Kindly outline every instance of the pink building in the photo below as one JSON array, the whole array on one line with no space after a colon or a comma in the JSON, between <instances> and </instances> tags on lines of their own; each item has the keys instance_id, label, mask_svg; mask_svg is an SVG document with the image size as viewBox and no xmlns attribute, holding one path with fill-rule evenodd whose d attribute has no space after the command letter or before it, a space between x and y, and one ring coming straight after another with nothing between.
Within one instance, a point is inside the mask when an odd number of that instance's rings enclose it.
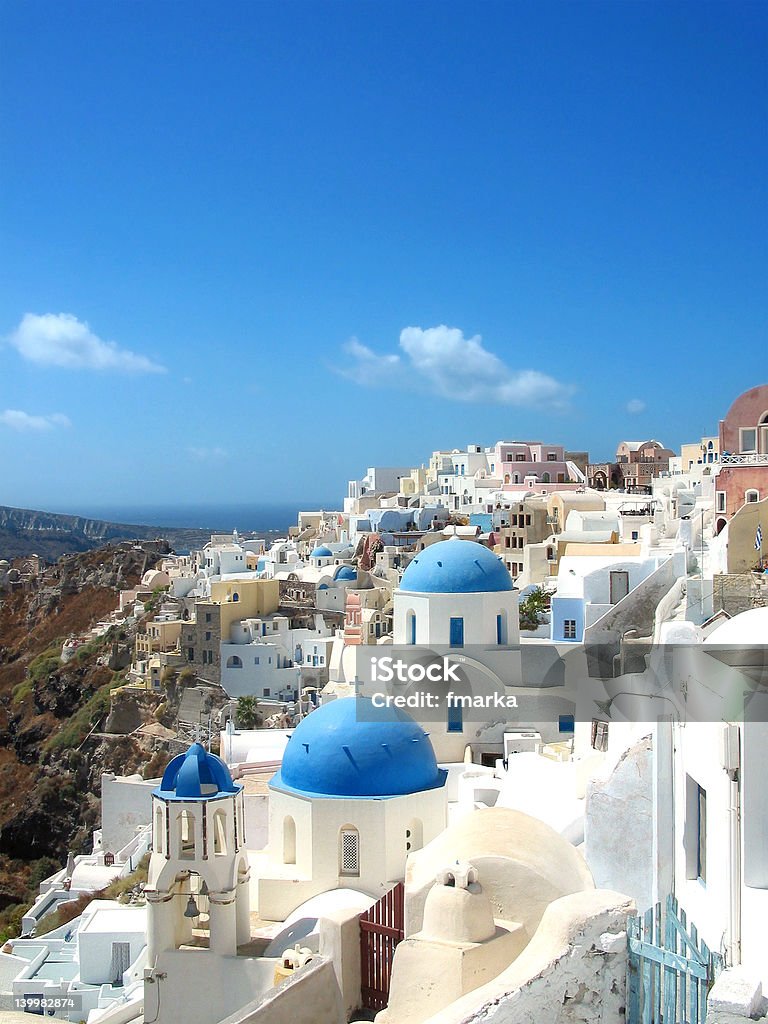
<instances>
[{"instance_id":1,"label":"pink building","mask_svg":"<svg viewBox=\"0 0 768 1024\"><path fill-rule=\"evenodd\" d=\"M537 442L500 442L486 452L492 477L500 478L504 485L524 485L527 478L535 477L534 484L581 484L576 473L572 472L566 459L564 448L559 445L548 445Z\"/></svg>"},{"instance_id":2,"label":"pink building","mask_svg":"<svg viewBox=\"0 0 768 1024\"><path fill-rule=\"evenodd\" d=\"M715 525L717 533L745 503L759 501L768 496L768 385L761 385L744 393L735 400L725 418L720 423L719 435L720 439L721 467L716 479L715 502Z\"/></svg>"}]
</instances>

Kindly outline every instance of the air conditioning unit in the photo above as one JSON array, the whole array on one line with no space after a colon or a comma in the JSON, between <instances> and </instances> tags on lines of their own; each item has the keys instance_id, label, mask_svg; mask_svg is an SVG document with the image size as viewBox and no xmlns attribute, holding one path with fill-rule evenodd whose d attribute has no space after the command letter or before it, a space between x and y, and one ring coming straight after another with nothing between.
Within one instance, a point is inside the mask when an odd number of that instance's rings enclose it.
<instances>
[{"instance_id":1,"label":"air conditioning unit","mask_svg":"<svg viewBox=\"0 0 768 1024\"><path fill-rule=\"evenodd\" d=\"M530 730L518 730L504 733L504 757L506 758L513 754L524 752L532 752L537 753L541 750L542 742L541 736L538 731Z\"/></svg>"}]
</instances>

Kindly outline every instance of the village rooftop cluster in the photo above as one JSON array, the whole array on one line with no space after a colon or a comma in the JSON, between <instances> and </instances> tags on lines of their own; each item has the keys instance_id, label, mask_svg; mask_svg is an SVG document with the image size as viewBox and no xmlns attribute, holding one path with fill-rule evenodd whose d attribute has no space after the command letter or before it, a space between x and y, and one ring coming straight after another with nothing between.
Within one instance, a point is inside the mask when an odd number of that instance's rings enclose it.
<instances>
[{"instance_id":1,"label":"village rooftop cluster","mask_svg":"<svg viewBox=\"0 0 768 1024\"><path fill-rule=\"evenodd\" d=\"M163 778L102 777L102 823L89 854L76 854L44 883L17 939L2 952L4 987L18 1006L42 998L55 1017L97 1024L331 1024L374 1019L381 1024L552 1021L640 1024L655 1002L670 1019L732 1024L766 1014L768 886L768 671L759 656L768 638L768 583L762 537L768 526L768 385L759 385L713 413L713 432L673 452L656 440L620 442L613 462L596 464L558 444L512 441L435 452L419 467L373 467L350 485L338 508L302 512L286 537L270 543L233 534L214 536L201 551L166 556L121 598L111 618L93 628L139 622L133 658L118 696L181 688L177 725ZM58 907L135 871L148 855L148 875L128 903L96 899L72 922L36 938L41 922ZM424 689L387 700L380 673L410 649L405 682ZM653 656L667 644L683 652L669 667L672 689L658 692ZM734 716L731 694L750 689L751 715ZM23 586L19 569L0 563L0 585ZM60 654L70 659L87 637L71 637Z\"/></svg>"}]
</instances>

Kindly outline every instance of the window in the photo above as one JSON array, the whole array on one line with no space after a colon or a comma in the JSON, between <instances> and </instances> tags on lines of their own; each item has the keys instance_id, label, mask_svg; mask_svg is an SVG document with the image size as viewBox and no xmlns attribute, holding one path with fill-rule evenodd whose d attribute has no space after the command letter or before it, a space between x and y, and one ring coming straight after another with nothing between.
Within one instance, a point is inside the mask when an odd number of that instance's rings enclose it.
<instances>
[{"instance_id":1,"label":"window","mask_svg":"<svg viewBox=\"0 0 768 1024\"><path fill-rule=\"evenodd\" d=\"M447 733L459 733L463 732L463 707L459 704L452 701L447 703Z\"/></svg>"},{"instance_id":2,"label":"window","mask_svg":"<svg viewBox=\"0 0 768 1024\"><path fill-rule=\"evenodd\" d=\"M409 823L405 833L406 845L406 852L415 851L421 849L423 842L423 826L421 820L417 819L412 819Z\"/></svg>"},{"instance_id":3,"label":"window","mask_svg":"<svg viewBox=\"0 0 768 1024\"><path fill-rule=\"evenodd\" d=\"M753 453L757 451L757 432L756 428L740 428L740 453Z\"/></svg>"},{"instance_id":4,"label":"window","mask_svg":"<svg viewBox=\"0 0 768 1024\"><path fill-rule=\"evenodd\" d=\"M271 693L271 689L269 687L265 687L264 689L263 687L263 696L265 697L269 697Z\"/></svg>"},{"instance_id":5,"label":"window","mask_svg":"<svg viewBox=\"0 0 768 1024\"><path fill-rule=\"evenodd\" d=\"M726 512L726 492L722 491L718 491L716 494L716 512Z\"/></svg>"},{"instance_id":6,"label":"window","mask_svg":"<svg viewBox=\"0 0 768 1024\"><path fill-rule=\"evenodd\" d=\"M211 640L211 631L206 631L205 636L205 641L207 642Z\"/></svg>"},{"instance_id":7,"label":"window","mask_svg":"<svg viewBox=\"0 0 768 1024\"><path fill-rule=\"evenodd\" d=\"M684 833L684 843L686 859L686 877L706 883L707 858L706 854L707 822L706 791L690 776L686 776L686 788L685 792L686 806Z\"/></svg>"},{"instance_id":8,"label":"window","mask_svg":"<svg viewBox=\"0 0 768 1024\"><path fill-rule=\"evenodd\" d=\"M504 613L498 613L496 619L496 628L497 644L502 645L506 643L506 622Z\"/></svg>"},{"instance_id":9,"label":"window","mask_svg":"<svg viewBox=\"0 0 768 1024\"><path fill-rule=\"evenodd\" d=\"M193 859L195 854L195 828L194 817L190 811L182 811L177 819L179 847L178 853L179 859Z\"/></svg>"},{"instance_id":10,"label":"window","mask_svg":"<svg viewBox=\"0 0 768 1024\"><path fill-rule=\"evenodd\" d=\"M759 501L759 491L755 489L750 489L745 492L745 503L755 503Z\"/></svg>"},{"instance_id":11,"label":"window","mask_svg":"<svg viewBox=\"0 0 768 1024\"><path fill-rule=\"evenodd\" d=\"M449 632L450 630L449 642L451 647L464 647L464 621L463 617L451 617L449 623Z\"/></svg>"},{"instance_id":12,"label":"window","mask_svg":"<svg viewBox=\"0 0 768 1024\"><path fill-rule=\"evenodd\" d=\"M155 814L155 822L153 834L153 851L160 854L164 853L164 835L165 831L163 813L162 809L158 807Z\"/></svg>"},{"instance_id":13,"label":"window","mask_svg":"<svg viewBox=\"0 0 768 1024\"><path fill-rule=\"evenodd\" d=\"M631 530L631 539L634 541L638 540L639 536L639 532L637 530L633 530L632 532Z\"/></svg>"},{"instance_id":14,"label":"window","mask_svg":"<svg viewBox=\"0 0 768 1024\"><path fill-rule=\"evenodd\" d=\"M212 620L212 613L208 612L205 615L205 622L209 624Z\"/></svg>"},{"instance_id":15,"label":"window","mask_svg":"<svg viewBox=\"0 0 768 1024\"><path fill-rule=\"evenodd\" d=\"M569 714L567 715L560 715L558 722L559 733L572 733L574 730L574 715Z\"/></svg>"},{"instance_id":16,"label":"window","mask_svg":"<svg viewBox=\"0 0 768 1024\"><path fill-rule=\"evenodd\" d=\"M531 514L526 514L525 519L525 525L530 527L532 520Z\"/></svg>"},{"instance_id":17,"label":"window","mask_svg":"<svg viewBox=\"0 0 768 1024\"><path fill-rule=\"evenodd\" d=\"M340 832L339 869L339 875L351 875L358 876L360 872L359 867L359 831L353 827L343 827Z\"/></svg>"},{"instance_id":18,"label":"window","mask_svg":"<svg viewBox=\"0 0 768 1024\"><path fill-rule=\"evenodd\" d=\"M189 662L195 661L194 660L194 648L190 646L187 650L187 658Z\"/></svg>"},{"instance_id":19,"label":"window","mask_svg":"<svg viewBox=\"0 0 768 1024\"><path fill-rule=\"evenodd\" d=\"M285 817L283 824L283 862L286 864L296 864L296 831L295 820L291 815Z\"/></svg>"},{"instance_id":20,"label":"window","mask_svg":"<svg viewBox=\"0 0 768 1024\"><path fill-rule=\"evenodd\" d=\"M565 619L563 622L563 635L564 639L576 640L576 620L572 619Z\"/></svg>"},{"instance_id":21,"label":"window","mask_svg":"<svg viewBox=\"0 0 768 1024\"><path fill-rule=\"evenodd\" d=\"M520 462L525 462L526 458L525 454L516 454L515 459L515 461Z\"/></svg>"},{"instance_id":22,"label":"window","mask_svg":"<svg viewBox=\"0 0 768 1024\"><path fill-rule=\"evenodd\" d=\"M593 719L591 733L591 745L593 749L603 752L607 751L608 747L609 723Z\"/></svg>"},{"instance_id":23,"label":"window","mask_svg":"<svg viewBox=\"0 0 768 1024\"><path fill-rule=\"evenodd\" d=\"M227 851L226 820L225 811L219 810L214 813L213 822L214 844L214 856L220 856L226 855Z\"/></svg>"},{"instance_id":24,"label":"window","mask_svg":"<svg viewBox=\"0 0 768 1024\"><path fill-rule=\"evenodd\" d=\"M406 618L406 628L407 642L412 645L416 645L416 617L414 611L408 611Z\"/></svg>"},{"instance_id":25,"label":"window","mask_svg":"<svg viewBox=\"0 0 768 1024\"><path fill-rule=\"evenodd\" d=\"M235 668L239 669L243 667L243 663L240 657L236 655L232 655L227 659L226 666L228 668Z\"/></svg>"},{"instance_id":26,"label":"window","mask_svg":"<svg viewBox=\"0 0 768 1024\"><path fill-rule=\"evenodd\" d=\"M547 460L552 462L557 461L557 457L556 453L552 452L549 452L547 456Z\"/></svg>"}]
</instances>

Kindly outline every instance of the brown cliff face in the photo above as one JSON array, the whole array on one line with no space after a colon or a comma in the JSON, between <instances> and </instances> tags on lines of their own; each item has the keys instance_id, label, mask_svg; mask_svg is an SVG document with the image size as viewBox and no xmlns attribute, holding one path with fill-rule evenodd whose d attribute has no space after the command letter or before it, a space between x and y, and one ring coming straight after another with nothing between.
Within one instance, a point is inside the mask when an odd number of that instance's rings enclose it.
<instances>
[{"instance_id":1,"label":"brown cliff face","mask_svg":"<svg viewBox=\"0 0 768 1024\"><path fill-rule=\"evenodd\" d=\"M112 545L95 551L65 557L23 588L0 594L0 939L14 931L15 905L30 902L39 879L64 864L68 851L88 852L91 842L91 831L99 825L100 774L105 771L127 774L140 770L157 751L157 741L140 741L130 736L101 737L109 711L111 691L123 678L108 667L132 648L136 625L113 627L105 637L84 645L66 665L58 661L63 640L71 634L83 634L118 606L118 589L134 586L168 549L163 543ZM148 694L140 700L139 717L150 718L161 696Z\"/></svg>"}]
</instances>

